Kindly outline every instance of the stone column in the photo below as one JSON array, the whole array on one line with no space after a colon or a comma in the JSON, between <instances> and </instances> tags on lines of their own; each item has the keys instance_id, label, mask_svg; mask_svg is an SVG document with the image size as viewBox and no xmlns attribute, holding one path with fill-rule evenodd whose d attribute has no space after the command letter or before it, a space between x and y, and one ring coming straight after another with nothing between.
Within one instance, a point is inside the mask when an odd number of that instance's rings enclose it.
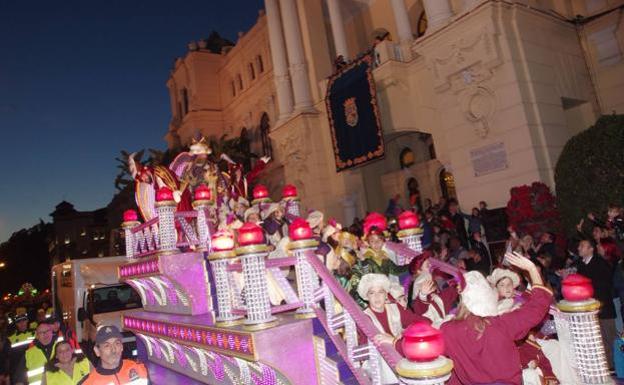
<instances>
[{"instance_id":1,"label":"stone column","mask_svg":"<svg viewBox=\"0 0 624 385\"><path fill-rule=\"evenodd\" d=\"M305 57L302 42L302 36L297 9L296 0L280 0L280 4L289 64L289 69L292 81L295 106L295 111L309 111L313 109L311 93Z\"/></svg>"},{"instance_id":2,"label":"stone column","mask_svg":"<svg viewBox=\"0 0 624 385\"><path fill-rule=\"evenodd\" d=\"M463 11L466 11L471 9L475 7L483 1L484 0L464 0L463 3Z\"/></svg>"},{"instance_id":3,"label":"stone column","mask_svg":"<svg viewBox=\"0 0 624 385\"><path fill-rule=\"evenodd\" d=\"M411 41L413 38L411 26L409 20L406 6L404 0L391 0L391 3L393 10L399 38L399 42L402 43ZM443 1L448 1L446 0L440 0Z\"/></svg>"},{"instance_id":4,"label":"stone column","mask_svg":"<svg viewBox=\"0 0 624 385\"><path fill-rule=\"evenodd\" d=\"M423 0L423 3L427 17L428 27L427 34L435 30L443 25L451 18L453 14L451 8L449 0Z\"/></svg>"},{"instance_id":5,"label":"stone column","mask_svg":"<svg viewBox=\"0 0 624 385\"><path fill-rule=\"evenodd\" d=\"M292 114L293 108L293 99L292 88L288 68L284 38L282 31L278 0L265 0L266 13L269 35L271 55L279 109L278 122L284 121Z\"/></svg>"},{"instance_id":6,"label":"stone column","mask_svg":"<svg viewBox=\"0 0 624 385\"><path fill-rule=\"evenodd\" d=\"M339 0L327 0L327 2L329 13L332 31L336 53L337 56L342 55L346 61L348 58L348 51L343 19L341 12Z\"/></svg>"}]
</instances>

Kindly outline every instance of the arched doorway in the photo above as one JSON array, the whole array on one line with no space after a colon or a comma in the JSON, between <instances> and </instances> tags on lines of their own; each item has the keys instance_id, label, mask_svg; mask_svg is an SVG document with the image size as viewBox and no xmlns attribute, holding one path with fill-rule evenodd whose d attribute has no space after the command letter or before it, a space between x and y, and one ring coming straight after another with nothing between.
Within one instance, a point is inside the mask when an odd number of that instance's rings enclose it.
<instances>
[{"instance_id":1,"label":"arched doorway","mask_svg":"<svg viewBox=\"0 0 624 385\"><path fill-rule=\"evenodd\" d=\"M439 177L440 186L443 197L447 199L454 198L458 198L456 193L454 177L452 173L443 168L440 172Z\"/></svg>"}]
</instances>

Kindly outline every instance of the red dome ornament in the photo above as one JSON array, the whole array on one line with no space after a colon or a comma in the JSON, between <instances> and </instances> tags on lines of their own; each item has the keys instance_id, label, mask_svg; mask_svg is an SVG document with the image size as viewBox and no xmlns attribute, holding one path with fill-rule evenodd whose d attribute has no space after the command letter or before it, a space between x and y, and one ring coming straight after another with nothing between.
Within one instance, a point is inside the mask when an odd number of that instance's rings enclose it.
<instances>
[{"instance_id":1,"label":"red dome ornament","mask_svg":"<svg viewBox=\"0 0 624 385\"><path fill-rule=\"evenodd\" d=\"M569 274L562 282L562 294L565 300L572 302L586 301L593 298L594 290L591 280L583 275L577 274Z\"/></svg>"},{"instance_id":2,"label":"red dome ornament","mask_svg":"<svg viewBox=\"0 0 624 385\"><path fill-rule=\"evenodd\" d=\"M172 190L167 187L161 187L156 193L156 202L173 201L174 199Z\"/></svg>"},{"instance_id":3,"label":"red dome ornament","mask_svg":"<svg viewBox=\"0 0 624 385\"><path fill-rule=\"evenodd\" d=\"M133 222L138 221L138 215L136 211L131 209L124 211L123 216L123 222Z\"/></svg>"},{"instance_id":4,"label":"red dome ornament","mask_svg":"<svg viewBox=\"0 0 624 385\"><path fill-rule=\"evenodd\" d=\"M312 229L310 227L309 223L305 220L301 218L296 218L289 226L289 236L292 241L296 241L310 239L313 237Z\"/></svg>"},{"instance_id":5,"label":"red dome ornament","mask_svg":"<svg viewBox=\"0 0 624 385\"><path fill-rule=\"evenodd\" d=\"M219 231L212 236L211 241L212 250L216 252L229 251L234 249L234 244L235 244L233 235L229 232L225 231Z\"/></svg>"},{"instance_id":6,"label":"red dome ornament","mask_svg":"<svg viewBox=\"0 0 624 385\"><path fill-rule=\"evenodd\" d=\"M294 185L290 184L283 186L282 194L282 198L284 199L291 198L296 198L298 197L298 193L297 189Z\"/></svg>"},{"instance_id":7,"label":"red dome ornament","mask_svg":"<svg viewBox=\"0 0 624 385\"><path fill-rule=\"evenodd\" d=\"M239 246L259 245L264 243L264 233L263 229L259 226L255 224L250 222L245 222L238 230L238 242Z\"/></svg>"},{"instance_id":8,"label":"red dome ornament","mask_svg":"<svg viewBox=\"0 0 624 385\"><path fill-rule=\"evenodd\" d=\"M402 344L403 352L407 359L411 361L422 362L431 361L436 359L444 353L444 340L440 331L434 328L427 323L423 322L417 322L412 324L404 331Z\"/></svg>"},{"instance_id":9,"label":"red dome ornament","mask_svg":"<svg viewBox=\"0 0 624 385\"><path fill-rule=\"evenodd\" d=\"M194 199L195 201L206 200L211 200L212 196L211 189L207 186L204 184L200 184L195 190L194 195Z\"/></svg>"},{"instance_id":10,"label":"red dome ornament","mask_svg":"<svg viewBox=\"0 0 624 385\"><path fill-rule=\"evenodd\" d=\"M398 217L398 225L400 230L418 228L420 225L420 221L418 215L411 211L408 210L401 213Z\"/></svg>"},{"instance_id":11,"label":"red dome ornament","mask_svg":"<svg viewBox=\"0 0 624 385\"><path fill-rule=\"evenodd\" d=\"M269 192L266 186L261 184L259 184L255 186L253 190L252 195L255 200L261 199L265 199L269 197Z\"/></svg>"},{"instance_id":12,"label":"red dome ornament","mask_svg":"<svg viewBox=\"0 0 624 385\"><path fill-rule=\"evenodd\" d=\"M364 229L364 233L367 234L369 233L371 228L375 227L382 232L386 230L387 226L386 217L381 214L373 212L371 213L365 218L363 227Z\"/></svg>"}]
</instances>

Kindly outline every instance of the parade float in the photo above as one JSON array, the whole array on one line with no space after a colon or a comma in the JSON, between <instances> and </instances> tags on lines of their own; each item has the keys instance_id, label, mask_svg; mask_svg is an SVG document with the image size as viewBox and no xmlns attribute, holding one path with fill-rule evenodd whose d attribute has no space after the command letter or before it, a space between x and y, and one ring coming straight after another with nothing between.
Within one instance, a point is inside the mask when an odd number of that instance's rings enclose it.
<instances>
[{"instance_id":1,"label":"parade float","mask_svg":"<svg viewBox=\"0 0 624 385\"><path fill-rule=\"evenodd\" d=\"M133 287L141 297L143 310L127 312L122 319L123 328L136 334L139 356L149 362L154 383L180 383L181 375L206 384L302 385L325 384L382 384L381 367L390 367L402 384L442 384L449 378L453 364L443 355L443 339L436 329L415 327L406 329L403 347L406 357L401 356L392 345L375 343L376 328L349 293L345 291L317 254L319 240L304 217L296 186L285 185L280 202L272 202L267 188L257 183L248 204L246 193L250 180L236 164L223 171L206 144L201 140L191 144L189 151L179 154L169 166L148 167L129 161L136 183L136 200L139 211L127 210L123 218L127 263L119 267L119 279ZM590 348L583 333L590 328L594 337L597 321L594 303L583 297L569 297L561 311L555 309L557 326L567 330L565 344L578 352ZM384 246L397 265L406 265L422 254L422 228L417 214L406 212L398 218L400 243L387 242ZM284 239L271 246L258 223L241 221L248 214L270 210L276 203L282 207L289 224ZM606 383L604 354L593 356L585 382ZM461 271L440 261L432 260L433 268L461 281ZM372 226L385 229L384 217L371 216ZM582 355L577 354L574 369L583 371ZM577 322L584 323L581 328L569 328Z\"/></svg>"}]
</instances>

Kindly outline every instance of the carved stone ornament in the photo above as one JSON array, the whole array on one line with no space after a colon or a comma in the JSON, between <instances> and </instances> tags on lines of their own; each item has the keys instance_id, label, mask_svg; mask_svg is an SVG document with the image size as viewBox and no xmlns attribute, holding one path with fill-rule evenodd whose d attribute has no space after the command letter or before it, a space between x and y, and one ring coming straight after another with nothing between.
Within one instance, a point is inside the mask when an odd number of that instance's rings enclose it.
<instances>
[{"instance_id":1,"label":"carved stone ornament","mask_svg":"<svg viewBox=\"0 0 624 385\"><path fill-rule=\"evenodd\" d=\"M471 87L465 90L462 95L461 100L462 109L467 120L475 124L475 131L476 135L482 138L485 138L489 132L489 123L496 109L496 101L494 93L491 89L483 86L477 86L475 87Z\"/></svg>"},{"instance_id":2,"label":"carved stone ornament","mask_svg":"<svg viewBox=\"0 0 624 385\"><path fill-rule=\"evenodd\" d=\"M503 63L501 51L496 34L486 27L473 33L468 33L463 37L448 45L443 45L429 53L428 65L434 76L434 89L439 93L449 92L455 96L460 104L465 118L475 125L475 133L482 138L486 137L489 131L489 124L496 110L496 99L492 87L488 84L494 73L495 69Z\"/></svg>"},{"instance_id":3,"label":"carved stone ornament","mask_svg":"<svg viewBox=\"0 0 624 385\"><path fill-rule=\"evenodd\" d=\"M288 174L292 175L292 182L302 190L304 189L304 181L302 176L308 174L308 167L307 162L310 152L309 146L306 143L305 127L291 127L287 132L278 142L277 148L278 152L278 156L282 164L287 165L289 170Z\"/></svg>"}]
</instances>

